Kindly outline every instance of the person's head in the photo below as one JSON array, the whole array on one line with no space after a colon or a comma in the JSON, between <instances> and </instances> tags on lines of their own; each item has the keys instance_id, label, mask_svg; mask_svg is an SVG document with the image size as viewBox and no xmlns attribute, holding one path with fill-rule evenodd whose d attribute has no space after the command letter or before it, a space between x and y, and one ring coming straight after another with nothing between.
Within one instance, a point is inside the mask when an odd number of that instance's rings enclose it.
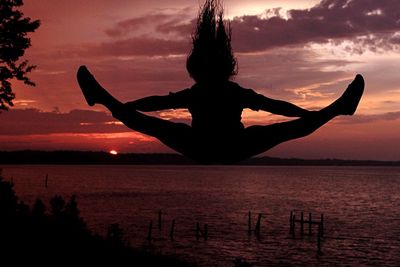
<instances>
[{"instance_id":1,"label":"person's head","mask_svg":"<svg viewBox=\"0 0 400 267\"><path fill-rule=\"evenodd\" d=\"M228 24L227 28L223 21L223 10L219 1L220 0L207 0L202 8L198 18L196 31L193 36L193 45L192 50L187 59L186 68L192 78L198 83L211 82L227 81L236 74L237 64L233 54L230 42L231 40L231 34L229 26Z\"/></svg>"}]
</instances>

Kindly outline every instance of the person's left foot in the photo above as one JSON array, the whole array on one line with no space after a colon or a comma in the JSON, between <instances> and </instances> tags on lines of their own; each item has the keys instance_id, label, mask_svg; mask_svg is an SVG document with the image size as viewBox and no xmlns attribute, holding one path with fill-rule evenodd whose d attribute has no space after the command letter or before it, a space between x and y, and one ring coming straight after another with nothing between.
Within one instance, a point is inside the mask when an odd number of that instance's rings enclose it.
<instances>
[{"instance_id":1,"label":"person's left foot","mask_svg":"<svg viewBox=\"0 0 400 267\"><path fill-rule=\"evenodd\" d=\"M333 103L334 106L337 110L338 114L343 115L353 115L355 112L357 108L361 98L364 90L365 84L363 77L359 74L357 74L355 78L340 98Z\"/></svg>"},{"instance_id":2,"label":"person's left foot","mask_svg":"<svg viewBox=\"0 0 400 267\"><path fill-rule=\"evenodd\" d=\"M85 66L80 66L77 73L77 79L80 87L87 102L89 106L92 106L96 104L96 103L100 103L99 100L101 96L105 89L99 84Z\"/></svg>"}]
</instances>

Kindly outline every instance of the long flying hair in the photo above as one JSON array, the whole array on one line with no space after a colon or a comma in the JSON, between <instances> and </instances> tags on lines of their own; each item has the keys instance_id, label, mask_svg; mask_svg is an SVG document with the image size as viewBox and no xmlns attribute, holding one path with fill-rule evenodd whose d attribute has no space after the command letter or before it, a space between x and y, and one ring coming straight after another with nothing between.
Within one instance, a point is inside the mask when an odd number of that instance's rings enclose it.
<instances>
[{"instance_id":1,"label":"long flying hair","mask_svg":"<svg viewBox=\"0 0 400 267\"><path fill-rule=\"evenodd\" d=\"M206 0L206 1L200 12L198 17L196 30L192 37L193 41L193 45L192 50L187 59L186 66L187 70L192 78L198 83L209 82L227 81L228 80L237 73L237 63L232 51L231 44L231 33L229 24L226 26L223 20L223 9L219 0Z\"/></svg>"}]
</instances>

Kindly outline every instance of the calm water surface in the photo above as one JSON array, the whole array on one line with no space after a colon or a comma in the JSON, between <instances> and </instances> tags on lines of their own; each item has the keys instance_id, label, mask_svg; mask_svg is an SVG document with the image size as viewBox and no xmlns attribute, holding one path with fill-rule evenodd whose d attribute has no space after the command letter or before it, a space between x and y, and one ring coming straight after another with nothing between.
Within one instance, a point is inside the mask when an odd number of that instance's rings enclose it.
<instances>
[{"instance_id":1,"label":"calm water surface","mask_svg":"<svg viewBox=\"0 0 400 267\"><path fill-rule=\"evenodd\" d=\"M46 199L56 194L67 197L76 193L81 213L91 228L99 233L104 234L109 223L120 223L128 240L136 247L149 246L146 240L149 222L153 219L154 225L153 236L159 239L152 242L151 247L166 254L174 253L201 266L231 266L234 259L240 257L259 266L281 265L338 266L400 266L400 168L380 167L291 167L215 166L211 167L197 166L2 166L5 178L14 180L16 192L22 200L30 203L38 197ZM289 215L291 210L310 212L317 218L323 212L325 216L325 237L322 243L323 256L316 253L316 228L311 236L291 238L289 234ZM254 225L258 212L263 214L260 240L247 234L247 212L252 210ZM196 241L195 234L196 222L209 225L209 239ZM172 219L176 220L175 241L169 241L168 236ZM163 224L161 232L157 227L158 210L163 212ZM48 189L44 187L45 174L49 175Z\"/></svg>"}]
</instances>

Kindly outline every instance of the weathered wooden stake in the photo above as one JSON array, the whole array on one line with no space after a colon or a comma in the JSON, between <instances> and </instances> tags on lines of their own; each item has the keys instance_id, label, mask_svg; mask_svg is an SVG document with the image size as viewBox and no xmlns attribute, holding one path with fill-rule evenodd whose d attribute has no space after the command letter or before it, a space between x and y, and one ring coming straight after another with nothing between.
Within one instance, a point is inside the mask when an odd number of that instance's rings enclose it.
<instances>
[{"instance_id":1,"label":"weathered wooden stake","mask_svg":"<svg viewBox=\"0 0 400 267\"><path fill-rule=\"evenodd\" d=\"M197 222L196 225L196 240L199 240L200 234L200 229L199 222Z\"/></svg>"},{"instance_id":2,"label":"weathered wooden stake","mask_svg":"<svg viewBox=\"0 0 400 267\"><path fill-rule=\"evenodd\" d=\"M173 238L174 233L175 223L175 219L173 219L171 224L170 235L170 239L173 240L174 240L174 236Z\"/></svg>"},{"instance_id":3,"label":"weathered wooden stake","mask_svg":"<svg viewBox=\"0 0 400 267\"><path fill-rule=\"evenodd\" d=\"M152 229L153 221L151 220L149 224L148 233L147 240L150 241L152 240Z\"/></svg>"},{"instance_id":4,"label":"weathered wooden stake","mask_svg":"<svg viewBox=\"0 0 400 267\"><path fill-rule=\"evenodd\" d=\"M312 215L313 214L309 213L309 235L313 234L312 233Z\"/></svg>"},{"instance_id":5,"label":"weathered wooden stake","mask_svg":"<svg viewBox=\"0 0 400 267\"><path fill-rule=\"evenodd\" d=\"M321 250L321 238L322 224L318 224L318 228L317 243L318 254L319 253L323 252Z\"/></svg>"},{"instance_id":6,"label":"weathered wooden stake","mask_svg":"<svg viewBox=\"0 0 400 267\"><path fill-rule=\"evenodd\" d=\"M251 211L249 211L248 214L248 235L251 235L252 230L251 227L252 229L251 222Z\"/></svg>"},{"instance_id":7,"label":"weathered wooden stake","mask_svg":"<svg viewBox=\"0 0 400 267\"><path fill-rule=\"evenodd\" d=\"M321 213L321 219L320 223L321 229L321 233L320 234L322 238L324 235L324 215L325 214Z\"/></svg>"},{"instance_id":8,"label":"weathered wooden stake","mask_svg":"<svg viewBox=\"0 0 400 267\"><path fill-rule=\"evenodd\" d=\"M159 210L158 215L158 230L161 231L162 229L162 212L163 211Z\"/></svg>"},{"instance_id":9,"label":"weathered wooden stake","mask_svg":"<svg viewBox=\"0 0 400 267\"><path fill-rule=\"evenodd\" d=\"M206 223L204 226L204 230L203 237L204 235L204 240L207 240L208 238L208 226Z\"/></svg>"},{"instance_id":10,"label":"weathered wooden stake","mask_svg":"<svg viewBox=\"0 0 400 267\"><path fill-rule=\"evenodd\" d=\"M295 238L295 226L296 220L295 222L296 218L296 216L294 213L292 223L292 237Z\"/></svg>"},{"instance_id":11,"label":"weathered wooden stake","mask_svg":"<svg viewBox=\"0 0 400 267\"><path fill-rule=\"evenodd\" d=\"M290 212L289 227L289 234L292 234L293 228L293 211Z\"/></svg>"},{"instance_id":12,"label":"weathered wooden stake","mask_svg":"<svg viewBox=\"0 0 400 267\"><path fill-rule=\"evenodd\" d=\"M304 214L302 210L301 215L301 219L300 220L301 226L300 233L301 231L301 236L303 236L304 232Z\"/></svg>"},{"instance_id":13,"label":"weathered wooden stake","mask_svg":"<svg viewBox=\"0 0 400 267\"><path fill-rule=\"evenodd\" d=\"M254 230L256 235L259 237L260 236L261 224L261 219L262 215L263 214L259 213L257 221L255 228L255 230Z\"/></svg>"}]
</instances>

